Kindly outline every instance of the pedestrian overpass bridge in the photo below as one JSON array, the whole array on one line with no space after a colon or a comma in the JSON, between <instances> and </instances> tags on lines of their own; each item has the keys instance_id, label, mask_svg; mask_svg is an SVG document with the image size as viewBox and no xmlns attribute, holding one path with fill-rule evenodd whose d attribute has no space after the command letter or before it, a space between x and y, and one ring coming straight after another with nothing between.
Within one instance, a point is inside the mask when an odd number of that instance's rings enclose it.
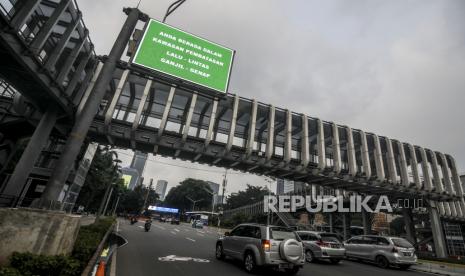
<instances>
[{"instance_id":1,"label":"pedestrian overpass bridge","mask_svg":"<svg viewBox=\"0 0 465 276\"><path fill-rule=\"evenodd\" d=\"M289 179L336 189L367 194L384 194L396 197L423 198L430 200L433 208L438 201L437 210L444 217L461 220L465 218L465 206L463 190L454 158L450 155L420 146L294 112L288 109L231 94L217 97L203 93L198 89L121 61L121 57L138 22L147 21L148 16L133 8L124 9L128 17L109 56L97 57L76 2L69 0L6 0L0 2L0 73L5 91L20 91L8 94L1 92L0 127L1 139L11 138L12 132L23 131L15 127L15 117L37 122L31 125L31 140L6 186L22 187L48 138L55 134L68 140L44 193L49 198L57 200L85 138L97 142L185 160L268 176Z\"/></svg>"}]
</instances>

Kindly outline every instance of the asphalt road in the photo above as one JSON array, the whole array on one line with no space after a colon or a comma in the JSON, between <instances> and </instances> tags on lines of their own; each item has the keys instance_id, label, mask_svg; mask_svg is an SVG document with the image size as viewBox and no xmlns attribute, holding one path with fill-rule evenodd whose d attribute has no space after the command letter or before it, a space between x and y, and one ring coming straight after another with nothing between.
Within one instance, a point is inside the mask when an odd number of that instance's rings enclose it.
<instances>
[{"instance_id":1,"label":"asphalt road","mask_svg":"<svg viewBox=\"0 0 465 276\"><path fill-rule=\"evenodd\" d=\"M132 226L128 221L120 220L119 227L119 233L129 242L118 249L117 255L116 276L144 276L148 275L179 276L202 276L219 275L224 276L235 275L249 275L243 269L240 262L231 260L219 261L215 259L215 243L217 234L214 230L202 229L192 229L189 224L173 225L158 222L154 222L149 232L144 231L142 221ZM343 261L339 264L335 265L324 262L306 264L303 269L297 275L328 276L342 275L371 276L386 276L391 275L402 276L407 275L412 276L429 275L412 271L402 271L394 268L390 269L381 269L371 264ZM277 272L264 271L260 275L285 275Z\"/></svg>"}]
</instances>

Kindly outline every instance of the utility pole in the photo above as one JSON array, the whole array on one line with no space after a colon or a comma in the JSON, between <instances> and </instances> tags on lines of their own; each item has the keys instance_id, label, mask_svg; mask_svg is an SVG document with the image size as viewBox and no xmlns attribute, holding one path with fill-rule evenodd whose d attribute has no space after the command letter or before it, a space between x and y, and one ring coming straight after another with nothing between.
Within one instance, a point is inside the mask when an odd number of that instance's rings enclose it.
<instances>
[{"instance_id":1,"label":"utility pole","mask_svg":"<svg viewBox=\"0 0 465 276\"><path fill-rule=\"evenodd\" d=\"M153 180L151 177L150 182L150 183L145 197L143 206L141 212L142 213L146 208L146 206L149 194L152 188Z\"/></svg>"},{"instance_id":2,"label":"utility pole","mask_svg":"<svg viewBox=\"0 0 465 276\"><path fill-rule=\"evenodd\" d=\"M225 191L227 184L227 170L226 168L224 175L223 174L222 190L222 196L221 201L222 207L224 210L224 206L223 208L225 201Z\"/></svg>"}]
</instances>

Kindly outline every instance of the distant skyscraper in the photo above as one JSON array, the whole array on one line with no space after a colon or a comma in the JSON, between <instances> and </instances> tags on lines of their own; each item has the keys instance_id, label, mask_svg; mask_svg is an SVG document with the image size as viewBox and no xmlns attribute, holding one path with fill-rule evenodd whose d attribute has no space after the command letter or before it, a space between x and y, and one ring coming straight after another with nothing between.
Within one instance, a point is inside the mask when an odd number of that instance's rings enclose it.
<instances>
[{"instance_id":1,"label":"distant skyscraper","mask_svg":"<svg viewBox=\"0 0 465 276\"><path fill-rule=\"evenodd\" d=\"M305 189L305 183L296 181L282 179L278 179L277 182L277 189L276 193L279 195L291 193L295 193L302 194L304 189Z\"/></svg>"},{"instance_id":2,"label":"distant skyscraper","mask_svg":"<svg viewBox=\"0 0 465 276\"><path fill-rule=\"evenodd\" d=\"M123 174L122 177L127 188L131 190L134 190L135 186L139 184L140 178L139 172L135 169L130 167L125 167L121 169Z\"/></svg>"},{"instance_id":3,"label":"distant skyscraper","mask_svg":"<svg viewBox=\"0 0 465 276\"><path fill-rule=\"evenodd\" d=\"M144 172L145 167L148 156L148 155L149 154L138 151L135 151L133 158L131 162L131 166L130 167L137 170L139 174L139 178L136 185L140 185L142 181L142 177Z\"/></svg>"},{"instance_id":4,"label":"distant skyscraper","mask_svg":"<svg viewBox=\"0 0 465 276\"><path fill-rule=\"evenodd\" d=\"M220 184L209 181L207 181L207 182L210 187L212 191L212 192L216 194L214 197L214 205L216 205L222 202L222 198L220 194L219 195Z\"/></svg>"},{"instance_id":5,"label":"distant skyscraper","mask_svg":"<svg viewBox=\"0 0 465 276\"><path fill-rule=\"evenodd\" d=\"M156 186L155 191L159 196L160 200L164 200L167 187L168 182L165 180L158 180Z\"/></svg>"},{"instance_id":6,"label":"distant skyscraper","mask_svg":"<svg viewBox=\"0 0 465 276\"><path fill-rule=\"evenodd\" d=\"M281 195L286 194L292 192L294 192L295 188L295 186L294 181L282 179L278 179L277 182L277 192L276 190L277 195Z\"/></svg>"}]
</instances>

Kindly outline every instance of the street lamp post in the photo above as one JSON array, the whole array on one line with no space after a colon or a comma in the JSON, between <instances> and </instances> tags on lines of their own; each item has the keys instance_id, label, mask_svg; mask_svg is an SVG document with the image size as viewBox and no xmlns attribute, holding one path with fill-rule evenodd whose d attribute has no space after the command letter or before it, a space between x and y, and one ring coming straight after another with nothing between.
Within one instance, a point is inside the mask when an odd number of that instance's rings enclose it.
<instances>
[{"instance_id":1,"label":"street lamp post","mask_svg":"<svg viewBox=\"0 0 465 276\"><path fill-rule=\"evenodd\" d=\"M196 202L199 202L203 200L204 199L194 200L187 196L185 197L193 203L192 211L195 211L195 206Z\"/></svg>"}]
</instances>

